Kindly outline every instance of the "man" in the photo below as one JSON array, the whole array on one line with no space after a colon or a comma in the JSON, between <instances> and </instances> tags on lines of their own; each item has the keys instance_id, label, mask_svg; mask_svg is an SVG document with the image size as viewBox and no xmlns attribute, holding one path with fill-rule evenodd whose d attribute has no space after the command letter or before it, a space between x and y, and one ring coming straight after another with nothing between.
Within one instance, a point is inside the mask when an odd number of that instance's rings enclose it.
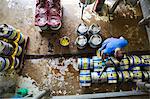
<instances>
[{"instance_id":1,"label":"man","mask_svg":"<svg viewBox=\"0 0 150 99\"><path fill-rule=\"evenodd\" d=\"M120 39L116 38L111 37L111 38L106 39L102 44L102 47L98 49L97 54L98 58L99 57L101 56L103 60L104 59L111 55L115 55L113 56L119 61L121 61L122 57L123 59L124 53L122 50L122 47L123 49L126 45L127 47L128 41L122 37L118 38Z\"/></svg>"}]
</instances>

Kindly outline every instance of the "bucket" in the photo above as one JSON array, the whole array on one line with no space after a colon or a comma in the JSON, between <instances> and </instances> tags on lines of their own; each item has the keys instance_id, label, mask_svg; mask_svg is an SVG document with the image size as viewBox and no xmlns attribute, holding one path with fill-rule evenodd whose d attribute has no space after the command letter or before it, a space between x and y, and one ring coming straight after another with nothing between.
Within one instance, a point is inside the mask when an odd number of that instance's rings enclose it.
<instances>
[{"instance_id":1,"label":"bucket","mask_svg":"<svg viewBox=\"0 0 150 99\"><path fill-rule=\"evenodd\" d=\"M138 65L144 63L144 59L138 56L132 55L134 56L130 56L130 66Z\"/></svg>"},{"instance_id":2,"label":"bucket","mask_svg":"<svg viewBox=\"0 0 150 99\"><path fill-rule=\"evenodd\" d=\"M106 71L108 79L108 83L117 83L117 73L115 72L115 68L113 67L109 67L109 69L108 67Z\"/></svg>"},{"instance_id":3,"label":"bucket","mask_svg":"<svg viewBox=\"0 0 150 99\"><path fill-rule=\"evenodd\" d=\"M143 78L142 76L144 82L145 80L147 82L149 79L149 73L146 71L141 72L143 73Z\"/></svg>"},{"instance_id":4,"label":"bucket","mask_svg":"<svg viewBox=\"0 0 150 99\"><path fill-rule=\"evenodd\" d=\"M89 31L88 29L90 35L92 35L99 34L101 29L98 25L99 24L93 24L89 27Z\"/></svg>"},{"instance_id":5,"label":"bucket","mask_svg":"<svg viewBox=\"0 0 150 99\"><path fill-rule=\"evenodd\" d=\"M1 36L8 39L15 39L17 35L17 33L14 27L11 26L6 24L4 24L0 26L0 36Z\"/></svg>"},{"instance_id":6,"label":"bucket","mask_svg":"<svg viewBox=\"0 0 150 99\"><path fill-rule=\"evenodd\" d=\"M140 71L133 71L133 82L142 81L142 72Z\"/></svg>"},{"instance_id":7,"label":"bucket","mask_svg":"<svg viewBox=\"0 0 150 99\"><path fill-rule=\"evenodd\" d=\"M106 72L103 72L103 73L100 78L100 72L93 72L91 73L92 83L106 83L107 81L107 76Z\"/></svg>"},{"instance_id":8,"label":"bucket","mask_svg":"<svg viewBox=\"0 0 150 99\"><path fill-rule=\"evenodd\" d=\"M19 45L17 51L16 56L17 56L21 55L22 51L22 49Z\"/></svg>"},{"instance_id":9,"label":"bucket","mask_svg":"<svg viewBox=\"0 0 150 99\"><path fill-rule=\"evenodd\" d=\"M129 61L128 57L124 58L120 61L120 70L128 70L130 65L130 61Z\"/></svg>"},{"instance_id":10,"label":"bucket","mask_svg":"<svg viewBox=\"0 0 150 99\"><path fill-rule=\"evenodd\" d=\"M14 50L13 46L12 45L1 40L0 41L0 54L8 56L7 55L9 56L10 54L11 56Z\"/></svg>"},{"instance_id":11,"label":"bucket","mask_svg":"<svg viewBox=\"0 0 150 99\"><path fill-rule=\"evenodd\" d=\"M99 47L102 41L102 39L100 35L92 35L89 40L88 42L90 46L90 47L95 48Z\"/></svg>"},{"instance_id":12,"label":"bucket","mask_svg":"<svg viewBox=\"0 0 150 99\"><path fill-rule=\"evenodd\" d=\"M91 86L91 75L90 70L80 70L80 86Z\"/></svg>"},{"instance_id":13,"label":"bucket","mask_svg":"<svg viewBox=\"0 0 150 99\"><path fill-rule=\"evenodd\" d=\"M78 58L78 68L81 69L93 69L93 59L89 58Z\"/></svg>"},{"instance_id":14,"label":"bucket","mask_svg":"<svg viewBox=\"0 0 150 99\"><path fill-rule=\"evenodd\" d=\"M83 23L79 24L79 25L77 29L77 31L78 35L86 35L88 30L88 27Z\"/></svg>"},{"instance_id":15,"label":"bucket","mask_svg":"<svg viewBox=\"0 0 150 99\"><path fill-rule=\"evenodd\" d=\"M78 36L76 39L75 44L77 47L77 48L82 49L86 47L87 43L87 38L85 36L81 35L82 36Z\"/></svg>"}]
</instances>

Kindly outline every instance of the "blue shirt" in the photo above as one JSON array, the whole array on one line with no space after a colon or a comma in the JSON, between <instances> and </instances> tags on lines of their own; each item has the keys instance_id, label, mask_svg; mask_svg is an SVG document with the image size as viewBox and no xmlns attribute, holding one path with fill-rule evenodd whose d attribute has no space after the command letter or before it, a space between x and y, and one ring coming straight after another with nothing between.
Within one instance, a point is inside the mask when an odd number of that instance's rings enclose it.
<instances>
[{"instance_id":1,"label":"blue shirt","mask_svg":"<svg viewBox=\"0 0 150 99\"><path fill-rule=\"evenodd\" d=\"M124 48L128 43L128 41L127 40L123 38L118 38L120 39L116 38L112 38L114 37L110 38L109 38L105 40L102 44L102 47L98 50L100 51L104 50L103 54L104 53L105 54L109 54L107 55L113 54L116 48Z\"/></svg>"}]
</instances>

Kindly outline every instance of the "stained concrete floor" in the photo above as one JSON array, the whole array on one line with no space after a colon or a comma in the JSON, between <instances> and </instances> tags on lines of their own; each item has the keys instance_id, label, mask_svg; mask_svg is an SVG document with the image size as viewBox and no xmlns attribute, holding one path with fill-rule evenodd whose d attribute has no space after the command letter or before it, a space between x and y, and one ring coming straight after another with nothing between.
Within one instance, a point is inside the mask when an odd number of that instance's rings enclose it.
<instances>
[{"instance_id":1,"label":"stained concrete floor","mask_svg":"<svg viewBox=\"0 0 150 99\"><path fill-rule=\"evenodd\" d=\"M76 37L77 36L75 31L78 24L82 22L80 18L81 9L78 5L78 0L72 0L72 2L68 2L71 0L62 0L63 8L63 24L62 29L56 32L54 31L49 31L41 33L40 28L34 25L35 5L36 0L0 0L0 22L9 24L21 30L25 36L30 36L30 41L28 46L28 50L27 54L51 54L48 51L48 43L51 42L54 44L54 52L51 53L56 53L71 52L78 52L75 46L71 45L67 48L63 48L59 46L58 42L59 38L65 35L69 35L71 39L71 44L73 44ZM26 60L24 65L23 74L29 76L36 81L40 88L48 88L52 90L52 95L62 95L79 94L86 93L99 92L116 91L118 86L114 85L110 86L105 84L98 88L97 86L88 88L89 90L79 87L79 83L78 79L79 75L79 71L76 64L76 58L72 58L68 61L74 61L74 65L69 65L73 63L61 65L57 62L59 59L46 59L30 60ZM100 25L102 29L102 37L105 38L113 36L116 37L123 36L129 40L129 45L124 49L127 51L143 50L141 51L149 50L150 48L147 35L145 29L138 26L137 24L140 19L142 19L142 15L138 5L134 9L124 5L120 4L115 11L114 20L109 21L108 15L104 14L106 16L101 16L101 17L96 14L91 12L92 5L88 6L85 10L84 15L84 21L88 26L93 23L96 23ZM52 33L57 35L51 35ZM106 9L107 11L107 6Z\"/></svg>"}]
</instances>

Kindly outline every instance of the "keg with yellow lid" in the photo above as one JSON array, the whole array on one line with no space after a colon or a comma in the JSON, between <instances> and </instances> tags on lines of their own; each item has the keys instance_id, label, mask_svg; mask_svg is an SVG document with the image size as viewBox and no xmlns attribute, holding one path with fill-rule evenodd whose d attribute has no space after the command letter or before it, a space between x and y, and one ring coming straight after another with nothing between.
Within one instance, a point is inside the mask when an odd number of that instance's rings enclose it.
<instances>
[{"instance_id":1,"label":"keg with yellow lid","mask_svg":"<svg viewBox=\"0 0 150 99\"><path fill-rule=\"evenodd\" d=\"M142 71L143 75L142 79L144 79L142 80L147 82L149 79L149 73L146 71Z\"/></svg>"},{"instance_id":2,"label":"keg with yellow lid","mask_svg":"<svg viewBox=\"0 0 150 99\"><path fill-rule=\"evenodd\" d=\"M92 83L106 83L107 81L107 76L106 72L104 72L101 74L101 72L91 72L91 75ZM99 76L101 75L101 77Z\"/></svg>"},{"instance_id":3,"label":"keg with yellow lid","mask_svg":"<svg viewBox=\"0 0 150 99\"><path fill-rule=\"evenodd\" d=\"M120 61L120 70L128 70L130 65L130 61L129 61L128 57L124 58Z\"/></svg>"},{"instance_id":4,"label":"keg with yellow lid","mask_svg":"<svg viewBox=\"0 0 150 99\"><path fill-rule=\"evenodd\" d=\"M107 77L108 80L108 83L117 83L117 74L114 67L108 67L106 70L107 75L108 79Z\"/></svg>"},{"instance_id":5,"label":"keg with yellow lid","mask_svg":"<svg viewBox=\"0 0 150 99\"><path fill-rule=\"evenodd\" d=\"M138 56L134 55L132 56L130 56L130 66L134 66L137 65L144 63L144 59Z\"/></svg>"},{"instance_id":6,"label":"keg with yellow lid","mask_svg":"<svg viewBox=\"0 0 150 99\"><path fill-rule=\"evenodd\" d=\"M133 82L142 81L142 71L133 71Z\"/></svg>"}]
</instances>

